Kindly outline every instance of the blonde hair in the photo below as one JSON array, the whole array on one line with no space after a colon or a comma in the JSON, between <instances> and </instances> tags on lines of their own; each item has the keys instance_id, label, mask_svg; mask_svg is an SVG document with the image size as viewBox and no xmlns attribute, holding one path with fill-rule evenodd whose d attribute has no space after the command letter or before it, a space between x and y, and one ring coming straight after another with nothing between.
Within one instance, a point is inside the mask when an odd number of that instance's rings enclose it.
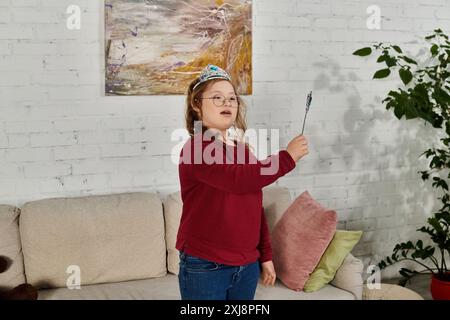
<instances>
[{"instance_id":1,"label":"blonde hair","mask_svg":"<svg viewBox=\"0 0 450 320\"><path fill-rule=\"evenodd\" d=\"M195 78L189 85L187 90L185 114L185 124L190 136L193 137L194 133L194 121L201 121L198 114L193 107L197 107L201 110L200 96L214 83L218 81L222 81L225 79L214 79L201 83L194 90L193 88L199 80L199 78ZM239 103L238 110L234 126L237 131L237 141L243 143L251 149L253 149L248 143L244 141L244 134L247 129L246 119L245 121L247 107L243 99L239 96L233 83L230 82L236 94ZM202 121L202 134L208 129Z\"/></svg>"}]
</instances>

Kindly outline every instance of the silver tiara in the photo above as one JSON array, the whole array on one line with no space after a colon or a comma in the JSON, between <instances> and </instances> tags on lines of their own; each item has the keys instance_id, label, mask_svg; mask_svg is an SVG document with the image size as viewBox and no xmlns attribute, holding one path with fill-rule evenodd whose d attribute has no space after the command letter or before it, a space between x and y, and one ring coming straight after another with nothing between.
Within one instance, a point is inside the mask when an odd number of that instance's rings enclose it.
<instances>
[{"instance_id":1,"label":"silver tiara","mask_svg":"<svg viewBox=\"0 0 450 320\"><path fill-rule=\"evenodd\" d=\"M204 82L208 81L212 79L225 79L231 82L232 81L230 75L224 70L217 66L212 64L208 64L202 71L199 77L199 81L197 83L193 88L194 89L200 84Z\"/></svg>"}]
</instances>

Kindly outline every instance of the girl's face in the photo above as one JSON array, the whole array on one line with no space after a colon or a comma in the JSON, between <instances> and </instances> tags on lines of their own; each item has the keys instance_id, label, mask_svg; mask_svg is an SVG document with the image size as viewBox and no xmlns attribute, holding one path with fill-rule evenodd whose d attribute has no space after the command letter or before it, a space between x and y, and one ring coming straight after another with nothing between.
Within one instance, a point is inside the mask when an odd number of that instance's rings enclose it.
<instances>
[{"instance_id":1,"label":"girl's face","mask_svg":"<svg viewBox=\"0 0 450 320\"><path fill-rule=\"evenodd\" d=\"M238 110L237 99L234 89L231 83L225 80L215 82L205 90L200 98L201 99L202 113L202 123L209 128L213 128L218 129L223 132L232 126L234 120L236 119ZM223 101L223 97L225 97L225 101L223 105L219 106ZM193 108L198 112L199 112L198 108Z\"/></svg>"}]
</instances>

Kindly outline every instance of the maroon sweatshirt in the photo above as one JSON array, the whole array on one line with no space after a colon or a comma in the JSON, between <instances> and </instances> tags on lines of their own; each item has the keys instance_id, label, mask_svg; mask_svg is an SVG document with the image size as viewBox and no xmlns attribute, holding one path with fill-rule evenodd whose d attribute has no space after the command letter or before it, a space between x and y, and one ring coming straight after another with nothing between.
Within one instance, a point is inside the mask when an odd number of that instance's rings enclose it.
<instances>
[{"instance_id":1,"label":"maroon sweatshirt","mask_svg":"<svg viewBox=\"0 0 450 320\"><path fill-rule=\"evenodd\" d=\"M177 236L176 248L188 254L222 264L237 266L251 263L257 261L263 262L272 260L272 250L269 231L262 203L262 188L274 182L279 178L295 168L296 163L286 150L282 150L260 161L252 153L243 143L237 142L233 146L213 137L209 142L207 137L202 140L202 135L198 133L186 141L180 153L179 172L183 209Z\"/></svg>"}]
</instances>

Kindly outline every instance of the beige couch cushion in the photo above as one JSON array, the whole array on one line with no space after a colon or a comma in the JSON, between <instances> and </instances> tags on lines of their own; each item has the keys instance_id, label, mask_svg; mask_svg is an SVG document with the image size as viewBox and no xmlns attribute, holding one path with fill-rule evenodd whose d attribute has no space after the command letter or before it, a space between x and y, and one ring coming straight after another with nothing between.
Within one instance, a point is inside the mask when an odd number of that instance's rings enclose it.
<instances>
[{"instance_id":1,"label":"beige couch cushion","mask_svg":"<svg viewBox=\"0 0 450 320\"><path fill-rule=\"evenodd\" d=\"M292 199L288 188L284 187L274 186L269 186L264 188L263 189L263 205L268 224L269 230L272 234L273 229L286 210L292 203Z\"/></svg>"},{"instance_id":2,"label":"beige couch cushion","mask_svg":"<svg viewBox=\"0 0 450 320\"><path fill-rule=\"evenodd\" d=\"M25 277L23 265L23 260L18 223L20 210L15 207L7 205L0 205L0 256L6 256L10 262L8 270L0 275L0 289L6 289L14 287L25 282Z\"/></svg>"},{"instance_id":3,"label":"beige couch cushion","mask_svg":"<svg viewBox=\"0 0 450 320\"><path fill-rule=\"evenodd\" d=\"M307 293L303 291L296 291L289 288L285 285L284 285L278 278L273 286L265 286L259 283L255 294L255 299L258 300L355 300L354 296L350 293L346 291L336 287L328 284L318 290L313 292Z\"/></svg>"},{"instance_id":4,"label":"beige couch cushion","mask_svg":"<svg viewBox=\"0 0 450 320\"><path fill-rule=\"evenodd\" d=\"M182 212L182 205L181 192L179 191L168 195L164 201L164 213L166 233L166 242L168 253L167 261L168 263L168 271L177 275L179 270L179 252L175 247L177 234ZM286 187L271 186L263 188L263 204L270 232L283 214L286 209L291 203L291 199L289 191Z\"/></svg>"},{"instance_id":5,"label":"beige couch cushion","mask_svg":"<svg viewBox=\"0 0 450 320\"><path fill-rule=\"evenodd\" d=\"M176 239L181 218L182 210L182 204L181 193L182 192L178 191L167 196L163 203L164 208L165 228L166 233L167 259L167 267L168 271L174 274L178 275L179 261L179 251L175 247L176 243Z\"/></svg>"},{"instance_id":6,"label":"beige couch cushion","mask_svg":"<svg viewBox=\"0 0 450 320\"><path fill-rule=\"evenodd\" d=\"M181 300L179 288L178 277L170 273L164 277L150 279L111 283L85 286L78 290L71 290L64 288L41 290L39 292L39 299L45 300L50 299L66 300L73 299L89 299L94 300L115 299L126 300L135 299L158 300ZM327 285L319 290L311 293L297 292L287 288L278 280L274 286L265 286L259 281L255 295L255 300L350 300L354 299L353 295L348 292L329 285Z\"/></svg>"},{"instance_id":7,"label":"beige couch cushion","mask_svg":"<svg viewBox=\"0 0 450 320\"><path fill-rule=\"evenodd\" d=\"M99 284L83 286L79 289L58 288L54 289L39 290L38 300L139 300L181 300L177 276L168 273L165 277L137 280Z\"/></svg>"},{"instance_id":8,"label":"beige couch cushion","mask_svg":"<svg viewBox=\"0 0 450 320\"><path fill-rule=\"evenodd\" d=\"M166 265L166 250L164 238L164 225L161 201L156 194L139 192L131 193L88 196L75 198L54 198L29 202L24 205L20 217L20 228L25 268L28 282L40 288L65 287L68 279L72 275L67 272L68 267L74 265L80 267L81 285L131 280L163 276L167 274Z\"/></svg>"},{"instance_id":9,"label":"beige couch cushion","mask_svg":"<svg viewBox=\"0 0 450 320\"><path fill-rule=\"evenodd\" d=\"M345 258L342 264L337 271L334 278L330 283L335 286L350 292L354 295L356 300L362 300L363 288L363 280L362 275L364 267L363 262L349 253Z\"/></svg>"}]
</instances>

